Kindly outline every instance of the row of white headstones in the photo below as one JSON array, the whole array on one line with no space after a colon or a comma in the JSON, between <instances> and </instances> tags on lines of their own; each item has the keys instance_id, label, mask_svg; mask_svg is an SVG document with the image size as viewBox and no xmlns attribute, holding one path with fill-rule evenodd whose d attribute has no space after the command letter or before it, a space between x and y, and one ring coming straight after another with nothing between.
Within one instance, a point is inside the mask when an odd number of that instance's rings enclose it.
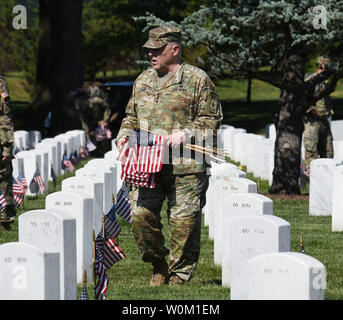
<instances>
[{"instance_id":1,"label":"row of white headstones","mask_svg":"<svg viewBox=\"0 0 343 320\"><path fill-rule=\"evenodd\" d=\"M206 197L207 203L203 210L205 223L209 228L209 237L214 240L214 263L222 268L222 285L230 287L230 296L231 300L248 299L280 299L284 300L295 299L324 299L326 286L326 270L324 265L315 258L300 252L291 252L291 235L290 224L285 220L273 215L273 201L267 197L258 193L257 186L255 182L246 178L246 173L233 164L229 163L212 163L210 182ZM218 138L219 147L225 150L231 159L247 167L247 171L252 172L254 176L272 182L272 173L274 165L274 152L275 136L273 132L266 138L262 136L248 133L244 129L226 125L222 125L219 131ZM342 201L338 198L339 190L343 185L343 167L337 159L319 159L311 162L310 193L310 215L328 215L334 212L343 216ZM332 201L333 210L323 210L324 204ZM333 228L337 225L333 216ZM343 123L338 128L343 129ZM336 140L335 146L341 140ZM328 193L333 189L332 195Z\"/></svg>"},{"instance_id":2,"label":"row of white headstones","mask_svg":"<svg viewBox=\"0 0 343 320\"><path fill-rule=\"evenodd\" d=\"M343 231L343 204L341 196L341 191L343 184L343 120L334 120L330 122L333 136L334 158L330 159L323 158L311 161L310 168L311 175L310 180L309 205L309 214L315 216L332 216L332 231ZM274 164L274 148L276 136L275 128L274 124L268 124L266 132L267 138L263 136L249 133L244 129L226 125L222 126L219 134L220 146L229 154L231 159L239 163L247 168L247 172L252 172L256 178L260 178L268 181L270 185L272 184ZM303 163L305 152L304 145L302 142L302 163Z\"/></svg>"},{"instance_id":3,"label":"row of white headstones","mask_svg":"<svg viewBox=\"0 0 343 320\"><path fill-rule=\"evenodd\" d=\"M11 242L0 245L0 300L32 300L36 299L47 300L77 300L77 284L83 281L84 271L87 276L87 282L91 283L93 279L92 269L93 265L93 229L97 237L101 229L103 213L108 213L113 204L112 195L116 195L121 186L121 165L117 166L118 150L113 150L106 153L104 158L90 160L84 167L75 171L75 176L63 179L61 191L51 193L45 197L45 209L30 210L19 216L18 221L19 233L17 242ZM18 171L23 170L29 184L31 167L35 167L38 161L43 169L55 162L57 174L64 174L59 165L62 161L63 150L67 150L67 155L75 151L79 152L79 147L85 147L85 136L82 130L74 130L77 134L67 132L54 138L44 139L35 143L35 149L20 152L16 154L16 163ZM42 156L39 144L46 144L47 152ZM57 160L53 159L57 153ZM50 178L46 175L46 181Z\"/></svg>"}]
</instances>

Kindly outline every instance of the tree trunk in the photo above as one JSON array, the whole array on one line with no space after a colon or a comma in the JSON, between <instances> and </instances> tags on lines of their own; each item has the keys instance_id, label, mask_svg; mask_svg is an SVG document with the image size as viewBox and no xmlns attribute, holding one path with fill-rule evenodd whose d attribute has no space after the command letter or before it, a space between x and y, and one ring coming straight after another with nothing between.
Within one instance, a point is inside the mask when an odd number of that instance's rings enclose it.
<instances>
[{"instance_id":1,"label":"tree trunk","mask_svg":"<svg viewBox=\"0 0 343 320\"><path fill-rule=\"evenodd\" d=\"M246 99L248 104L252 103L251 102L251 93L252 79L250 75L249 74L248 81L247 94Z\"/></svg>"},{"instance_id":2,"label":"tree trunk","mask_svg":"<svg viewBox=\"0 0 343 320\"><path fill-rule=\"evenodd\" d=\"M300 194L300 190L298 181L300 173L301 153L301 147L302 135L304 128L303 119L306 101L304 93L298 90L281 89L279 102L280 104L280 111L277 117L275 125L276 129L276 135L274 161L273 182L269 192L276 194ZM283 79L284 83L295 83L301 86L304 81L304 69L305 67L304 58L297 54L293 54L286 58L283 63L282 68Z\"/></svg>"},{"instance_id":3,"label":"tree trunk","mask_svg":"<svg viewBox=\"0 0 343 320\"><path fill-rule=\"evenodd\" d=\"M34 96L32 103L29 109L29 115L39 121L39 130L43 130L43 121L50 110L52 114L51 126L48 132L48 136L53 136L57 134L71 129L81 127L71 98L69 92L81 86L83 82L83 73L81 51L81 17L83 4L82 0L65 1L53 0L40 0L39 13L39 30L40 28L38 54L36 72L36 80Z\"/></svg>"},{"instance_id":4,"label":"tree trunk","mask_svg":"<svg viewBox=\"0 0 343 320\"><path fill-rule=\"evenodd\" d=\"M51 37L50 0L39 0L39 39L36 69L36 78L33 99L27 111L29 117L34 117L38 119L41 127L36 130L42 130L43 126L43 119L45 118L51 107L51 80L52 70L51 43Z\"/></svg>"},{"instance_id":5,"label":"tree trunk","mask_svg":"<svg viewBox=\"0 0 343 320\"><path fill-rule=\"evenodd\" d=\"M52 43L52 59L53 63L52 86L51 90L52 94L52 116L51 127L47 135L52 136L80 126L77 114L73 104L73 100L70 95L70 91L74 90L82 85L83 81L83 73L81 51L81 17L83 2L82 0L65 1L55 0L51 0L51 7L53 11L51 18L53 27L51 31Z\"/></svg>"}]
</instances>

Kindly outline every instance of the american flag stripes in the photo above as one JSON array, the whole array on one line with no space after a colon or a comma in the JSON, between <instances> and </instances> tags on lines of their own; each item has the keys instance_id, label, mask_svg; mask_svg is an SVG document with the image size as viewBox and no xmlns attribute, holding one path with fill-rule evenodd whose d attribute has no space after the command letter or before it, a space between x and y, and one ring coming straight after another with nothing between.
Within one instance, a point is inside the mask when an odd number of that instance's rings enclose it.
<instances>
[{"instance_id":1,"label":"american flag stripes","mask_svg":"<svg viewBox=\"0 0 343 320\"><path fill-rule=\"evenodd\" d=\"M1 192L0 190L0 209L1 209L5 208L7 204L6 201L5 197L4 196Z\"/></svg>"},{"instance_id":2,"label":"american flag stripes","mask_svg":"<svg viewBox=\"0 0 343 320\"><path fill-rule=\"evenodd\" d=\"M155 188L155 177L154 173L161 171L163 161L165 145L165 137L157 135L153 133L141 130L134 130L128 142L124 144L118 156L118 160L121 161L122 167L122 174L121 178L134 185L152 188Z\"/></svg>"},{"instance_id":3,"label":"american flag stripes","mask_svg":"<svg viewBox=\"0 0 343 320\"><path fill-rule=\"evenodd\" d=\"M71 160L67 158L66 152L63 156L62 165L62 169L66 169L67 167L72 173L75 169L74 166Z\"/></svg>"},{"instance_id":4,"label":"american flag stripes","mask_svg":"<svg viewBox=\"0 0 343 320\"><path fill-rule=\"evenodd\" d=\"M24 192L25 193L28 188L27 182L23 171L21 171L18 176L17 179L17 181L20 186Z\"/></svg>"},{"instance_id":5,"label":"american flag stripes","mask_svg":"<svg viewBox=\"0 0 343 320\"><path fill-rule=\"evenodd\" d=\"M132 212L131 205L129 199L129 185L127 185L124 180L124 182L122 186L117 195L116 199L115 212L122 218L130 223L132 223Z\"/></svg>"},{"instance_id":6,"label":"american flag stripes","mask_svg":"<svg viewBox=\"0 0 343 320\"><path fill-rule=\"evenodd\" d=\"M31 193L35 193L44 192L46 189L43 181L38 167L37 168L31 181L29 187Z\"/></svg>"},{"instance_id":7,"label":"american flag stripes","mask_svg":"<svg viewBox=\"0 0 343 320\"><path fill-rule=\"evenodd\" d=\"M24 199L25 193L24 191L19 184L19 182L13 176L12 192L13 190L14 205L15 203L16 208L19 208Z\"/></svg>"},{"instance_id":8,"label":"american flag stripes","mask_svg":"<svg viewBox=\"0 0 343 320\"><path fill-rule=\"evenodd\" d=\"M96 245L96 240L95 243L95 271L97 278L97 283L94 288L95 294L95 299L98 300L102 300L106 297L106 293L108 288L108 280L107 271L104 264L104 256L99 246Z\"/></svg>"},{"instance_id":9,"label":"american flag stripes","mask_svg":"<svg viewBox=\"0 0 343 320\"><path fill-rule=\"evenodd\" d=\"M103 226L94 242L95 242L95 271L99 282L95 286L95 292L97 300L101 300L105 298L108 286L108 281L107 270L113 266L117 262L125 258L125 254L116 243L113 239L118 236L121 231L121 228L118 222L116 217L115 204L114 204L108 214L104 216ZM103 234L106 238L104 240Z\"/></svg>"}]
</instances>

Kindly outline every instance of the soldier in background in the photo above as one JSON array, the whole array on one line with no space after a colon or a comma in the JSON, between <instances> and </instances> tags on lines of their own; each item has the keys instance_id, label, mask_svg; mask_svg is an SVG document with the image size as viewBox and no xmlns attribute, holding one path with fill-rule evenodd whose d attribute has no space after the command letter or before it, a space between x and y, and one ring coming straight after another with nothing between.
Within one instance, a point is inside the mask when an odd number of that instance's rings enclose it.
<instances>
[{"instance_id":1,"label":"soldier in background","mask_svg":"<svg viewBox=\"0 0 343 320\"><path fill-rule=\"evenodd\" d=\"M88 88L87 93L83 92L79 92L78 96L75 101L75 106L79 113L81 123L83 129L86 133L88 138L92 135L99 126L108 127L108 121L110 120L111 112L110 108L106 100L106 94L97 86L93 85Z\"/></svg>"},{"instance_id":2,"label":"soldier in background","mask_svg":"<svg viewBox=\"0 0 343 320\"><path fill-rule=\"evenodd\" d=\"M328 117L329 117L333 114L331 98L327 95L308 108L305 114L304 121L304 132L305 162L304 161L305 169L305 174L309 177L310 169L310 162L318 158L333 158L333 139L330 125ZM306 75L305 77L305 81L309 80L326 69L331 62L329 58L325 57L319 57L317 60L317 71ZM324 90L329 85L329 81L326 80L316 85L313 94L314 96Z\"/></svg>"},{"instance_id":3,"label":"soldier in background","mask_svg":"<svg viewBox=\"0 0 343 320\"><path fill-rule=\"evenodd\" d=\"M12 187L13 179L12 155L14 142L14 127L13 120L10 108L10 101L8 85L6 79L0 75L0 154L1 158L0 163L0 193L1 191L0 217L1 227L6 230L11 230L10 224L14 222L16 216L16 212L14 203Z\"/></svg>"}]
</instances>

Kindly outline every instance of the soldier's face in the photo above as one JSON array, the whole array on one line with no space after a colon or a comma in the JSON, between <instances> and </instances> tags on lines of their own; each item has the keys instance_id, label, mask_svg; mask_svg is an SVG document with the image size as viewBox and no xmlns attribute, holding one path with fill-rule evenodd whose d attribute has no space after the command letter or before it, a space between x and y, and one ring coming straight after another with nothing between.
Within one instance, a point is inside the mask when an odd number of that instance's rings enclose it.
<instances>
[{"instance_id":1,"label":"soldier's face","mask_svg":"<svg viewBox=\"0 0 343 320\"><path fill-rule=\"evenodd\" d=\"M153 68L159 72L164 73L169 71L169 66L174 63L176 55L178 54L177 50L177 45L174 45L170 43L168 43L168 44L158 49L149 49L148 54L151 60Z\"/></svg>"}]
</instances>

